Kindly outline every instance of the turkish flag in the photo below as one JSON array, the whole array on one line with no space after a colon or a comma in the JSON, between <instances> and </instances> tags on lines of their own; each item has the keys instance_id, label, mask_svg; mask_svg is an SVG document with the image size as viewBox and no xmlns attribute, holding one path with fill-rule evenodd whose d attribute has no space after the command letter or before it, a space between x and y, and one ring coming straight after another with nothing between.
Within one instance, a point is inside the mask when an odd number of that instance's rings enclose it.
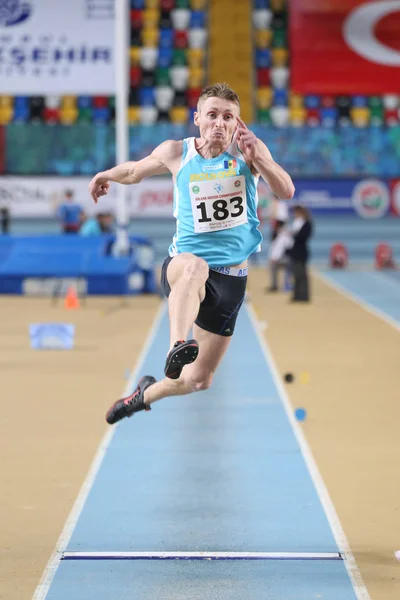
<instances>
[{"instance_id":1,"label":"turkish flag","mask_svg":"<svg viewBox=\"0 0 400 600\"><path fill-rule=\"evenodd\" d=\"M291 86L294 92L305 94L323 94L380 95L384 93L400 93L400 0L292 0L290 16Z\"/></svg>"}]
</instances>

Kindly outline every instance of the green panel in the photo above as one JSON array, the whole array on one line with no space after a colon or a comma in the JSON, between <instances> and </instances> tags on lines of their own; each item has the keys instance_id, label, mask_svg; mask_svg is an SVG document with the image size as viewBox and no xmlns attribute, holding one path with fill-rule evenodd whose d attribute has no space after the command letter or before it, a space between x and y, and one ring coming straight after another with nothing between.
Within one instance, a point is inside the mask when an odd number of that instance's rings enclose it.
<instances>
[{"instance_id":1,"label":"green panel","mask_svg":"<svg viewBox=\"0 0 400 600\"><path fill-rule=\"evenodd\" d=\"M184 49L175 49L174 48L172 61L174 65L179 65L179 66L188 64L187 63L187 57L186 50Z\"/></svg>"},{"instance_id":2,"label":"green panel","mask_svg":"<svg viewBox=\"0 0 400 600\"><path fill-rule=\"evenodd\" d=\"M92 108L81 108L80 110L79 108L78 122L90 122L92 118Z\"/></svg>"},{"instance_id":3,"label":"green panel","mask_svg":"<svg viewBox=\"0 0 400 600\"><path fill-rule=\"evenodd\" d=\"M381 97L377 96L371 96L369 99L368 103L370 108L372 109L374 108L383 107L383 101Z\"/></svg>"},{"instance_id":4,"label":"green panel","mask_svg":"<svg viewBox=\"0 0 400 600\"><path fill-rule=\"evenodd\" d=\"M261 124L270 124L271 122L270 110L268 109L258 109L257 112L257 121Z\"/></svg>"},{"instance_id":5,"label":"green panel","mask_svg":"<svg viewBox=\"0 0 400 600\"><path fill-rule=\"evenodd\" d=\"M156 85L159 86L167 86L170 84L170 80L169 69L168 67L158 67L156 71Z\"/></svg>"},{"instance_id":6,"label":"green panel","mask_svg":"<svg viewBox=\"0 0 400 600\"><path fill-rule=\"evenodd\" d=\"M286 48L287 46L287 38L285 30L282 29L278 29L273 32L272 46L276 48Z\"/></svg>"}]
</instances>

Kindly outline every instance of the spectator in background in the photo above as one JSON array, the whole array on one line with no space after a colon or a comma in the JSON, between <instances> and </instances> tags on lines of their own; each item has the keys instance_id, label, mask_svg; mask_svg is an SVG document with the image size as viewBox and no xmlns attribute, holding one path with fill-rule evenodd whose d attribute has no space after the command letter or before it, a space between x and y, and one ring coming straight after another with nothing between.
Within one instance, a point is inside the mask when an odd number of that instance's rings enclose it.
<instances>
[{"instance_id":1,"label":"spectator in background","mask_svg":"<svg viewBox=\"0 0 400 600\"><path fill-rule=\"evenodd\" d=\"M10 217L9 209L6 207L2 207L0 210L0 221L1 233L4 235L9 235Z\"/></svg>"},{"instance_id":2,"label":"spectator in background","mask_svg":"<svg viewBox=\"0 0 400 600\"><path fill-rule=\"evenodd\" d=\"M289 219L289 208L287 200L282 200L278 198L274 194L274 197L271 201L269 212L269 219L271 231L271 242L276 238L277 232L281 227L281 223L285 224Z\"/></svg>"},{"instance_id":3,"label":"spectator in background","mask_svg":"<svg viewBox=\"0 0 400 600\"><path fill-rule=\"evenodd\" d=\"M289 277L290 265L290 260L287 254L288 249L293 245L293 238L285 221L276 220L274 227L275 234L273 239L270 244L269 251L269 264L271 279L271 286L265 290L268 292L276 292L279 290L278 279L279 272L281 269L286 271L286 277Z\"/></svg>"},{"instance_id":4,"label":"spectator in background","mask_svg":"<svg viewBox=\"0 0 400 600\"><path fill-rule=\"evenodd\" d=\"M307 302L310 300L308 276L307 269L307 265L309 257L308 242L312 235L313 229L311 217L309 211L304 207L297 204L294 208L294 220L291 228L291 232L293 240L293 245L288 251L288 255L290 256L293 279L293 293L292 302Z\"/></svg>"},{"instance_id":5,"label":"spectator in background","mask_svg":"<svg viewBox=\"0 0 400 600\"><path fill-rule=\"evenodd\" d=\"M64 196L64 201L58 206L57 215L60 220L63 233L77 233L81 226L83 214L83 210L81 206L74 201L74 195L72 190L66 190Z\"/></svg>"},{"instance_id":6,"label":"spectator in background","mask_svg":"<svg viewBox=\"0 0 400 600\"><path fill-rule=\"evenodd\" d=\"M100 213L92 217L87 218L82 225L80 230L80 234L84 236L96 236L104 234L112 233L113 231L114 216L108 212Z\"/></svg>"}]
</instances>

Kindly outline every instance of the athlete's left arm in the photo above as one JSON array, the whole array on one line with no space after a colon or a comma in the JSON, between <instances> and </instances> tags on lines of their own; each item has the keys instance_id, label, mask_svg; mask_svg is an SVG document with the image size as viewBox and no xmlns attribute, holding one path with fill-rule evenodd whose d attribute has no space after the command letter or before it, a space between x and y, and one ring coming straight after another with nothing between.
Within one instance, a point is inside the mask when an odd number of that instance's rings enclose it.
<instances>
[{"instance_id":1,"label":"athlete's left arm","mask_svg":"<svg viewBox=\"0 0 400 600\"><path fill-rule=\"evenodd\" d=\"M237 139L239 147L244 157L252 166L257 173L261 175L268 184L273 193L281 199L290 199L294 196L295 188L291 178L287 172L274 161L270 152L266 145L248 128L242 120L238 118L238 122Z\"/></svg>"}]
</instances>

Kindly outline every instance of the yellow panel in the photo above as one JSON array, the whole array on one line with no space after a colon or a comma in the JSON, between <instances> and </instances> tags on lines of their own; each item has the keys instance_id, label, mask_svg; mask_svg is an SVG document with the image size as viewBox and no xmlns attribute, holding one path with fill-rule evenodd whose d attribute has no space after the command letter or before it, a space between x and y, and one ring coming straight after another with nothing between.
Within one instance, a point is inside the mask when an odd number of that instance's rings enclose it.
<instances>
[{"instance_id":1,"label":"yellow panel","mask_svg":"<svg viewBox=\"0 0 400 600\"><path fill-rule=\"evenodd\" d=\"M204 85L205 75L205 70L199 67L193 67L189 69L189 87L194 88L201 87Z\"/></svg>"},{"instance_id":2,"label":"yellow panel","mask_svg":"<svg viewBox=\"0 0 400 600\"><path fill-rule=\"evenodd\" d=\"M74 109L76 106L76 96L64 96L63 95L61 104L62 108L69 109Z\"/></svg>"},{"instance_id":3,"label":"yellow panel","mask_svg":"<svg viewBox=\"0 0 400 600\"><path fill-rule=\"evenodd\" d=\"M304 104L304 98L303 96L298 94L292 93L289 98L289 104L290 108L302 108Z\"/></svg>"},{"instance_id":4,"label":"yellow panel","mask_svg":"<svg viewBox=\"0 0 400 600\"><path fill-rule=\"evenodd\" d=\"M208 76L210 82L225 81L239 94L241 105L241 113L244 120L249 122L253 120L254 101L253 68L253 53L252 2L248 2L233 0L213 0L209 5Z\"/></svg>"},{"instance_id":5,"label":"yellow panel","mask_svg":"<svg viewBox=\"0 0 400 600\"><path fill-rule=\"evenodd\" d=\"M272 58L273 66L285 66L287 65L288 57L288 50L284 48L276 48L272 50Z\"/></svg>"},{"instance_id":6,"label":"yellow panel","mask_svg":"<svg viewBox=\"0 0 400 600\"><path fill-rule=\"evenodd\" d=\"M271 106L273 94L272 89L269 87L261 87L257 89L257 106L260 108L268 108Z\"/></svg>"},{"instance_id":7,"label":"yellow panel","mask_svg":"<svg viewBox=\"0 0 400 600\"><path fill-rule=\"evenodd\" d=\"M186 123L188 119L188 109L185 107L173 107L170 111L170 117L172 122L175 123Z\"/></svg>"},{"instance_id":8,"label":"yellow panel","mask_svg":"<svg viewBox=\"0 0 400 600\"><path fill-rule=\"evenodd\" d=\"M145 5L146 9L156 9L158 8L160 3L159 0L145 0Z\"/></svg>"},{"instance_id":9,"label":"yellow panel","mask_svg":"<svg viewBox=\"0 0 400 600\"><path fill-rule=\"evenodd\" d=\"M141 33L141 35L143 46L152 47L157 47L158 44L159 30L154 28L151 28L147 29L143 29Z\"/></svg>"},{"instance_id":10,"label":"yellow panel","mask_svg":"<svg viewBox=\"0 0 400 600\"><path fill-rule=\"evenodd\" d=\"M140 63L140 48L138 47L131 47L129 51L130 55L130 59L131 65L136 65Z\"/></svg>"},{"instance_id":11,"label":"yellow panel","mask_svg":"<svg viewBox=\"0 0 400 600\"><path fill-rule=\"evenodd\" d=\"M202 10L206 9L207 5L207 0L191 0L190 2L190 6L192 10Z\"/></svg>"},{"instance_id":12,"label":"yellow panel","mask_svg":"<svg viewBox=\"0 0 400 600\"><path fill-rule=\"evenodd\" d=\"M366 124L368 123L370 116L370 110L366 107L357 107L351 109L350 112L351 119L355 122Z\"/></svg>"},{"instance_id":13,"label":"yellow panel","mask_svg":"<svg viewBox=\"0 0 400 600\"><path fill-rule=\"evenodd\" d=\"M13 108L10 106L6 106L2 105L4 106L0 106L0 125L6 125L12 120L13 114Z\"/></svg>"},{"instance_id":14,"label":"yellow panel","mask_svg":"<svg viewBox=\"0 0 400 600\"><path fill-rule=\"evenodd\" d=\"M205 51L202 49L193 48L189 48L187 52L187 55L189 67L199 67L203 66L204 62Z\"/></svg>"},{"instance_id":15,"label":"yellow panel","mask_svg":"<svg viewBox=\"0 0 400 600\"><path fill-rule=\"evenodd\" d=\"M282 12L284 9L286 5L286 1L284 0L270 0L270 7L273 11L274 12Z\"/></svg>"},{"instance_id":16,"label":"yellow panel","mask_svg":"<svg viewBox=\"0 0 400 600\"><path fill-rule=\"evenodd\" d=\"M13 105L13 98L10 96L0 96L0 107L12 107Z\"/></svg>"},{"instance_id":17,"label":"yellow panel","mask_svg":"<svg viewBox=\"0 0 400 600\"><path fill-rule=\"evenodd\" d=\"M75 123L77 119L78 115L78 110L75 108L71 108L67 107L69 108L62 108L60 111L60 121L62 124L66 124L66 125Z\"/></svg>"},{"instance_id":18,"label":"yellow panel","mask_svg":"<svg viewBox=\"0 0 400 600\"><path fill-rule=\"evenodd\" d=\"M129 106L128 109L128 118L129 124L139 123L139 107L135 106Z\"/></svg>"},{"instance_id":19,"label":"yellow panel","mask_svg":"<svg viewBox=\"0 0 400 600\"><path fill-rule=\"evenodd\" d=\"M159 9L150 8L143 11L143 27L146 28L154 28L158 27L159 19Z\"/></svg>"},{"instance_id":20,"label":"yellow panel","mask_svg":"<svg viewBox=\"0 0 400 600\"><path fill-rule=\"evenodd\" d=\"M268 29L263 29L259 30L256 30L256 36L255 34L256 43L256 47L260 49L265 49L269 48L272 40L272 34L273 36L272 30Z\"/></svg>"},{"instance_id":21,"label":"yellow panel","mask_svg":"<svg viewBox=\"0 0 400 600\"><path fill-rule=\"evenodd\" d=\"M299 107L293 108L295 107L291 107L289 112L290 116L290 120L291 122L304 123L306 118L307 112L305 108Z\"/></svg>"}]
</instances>

